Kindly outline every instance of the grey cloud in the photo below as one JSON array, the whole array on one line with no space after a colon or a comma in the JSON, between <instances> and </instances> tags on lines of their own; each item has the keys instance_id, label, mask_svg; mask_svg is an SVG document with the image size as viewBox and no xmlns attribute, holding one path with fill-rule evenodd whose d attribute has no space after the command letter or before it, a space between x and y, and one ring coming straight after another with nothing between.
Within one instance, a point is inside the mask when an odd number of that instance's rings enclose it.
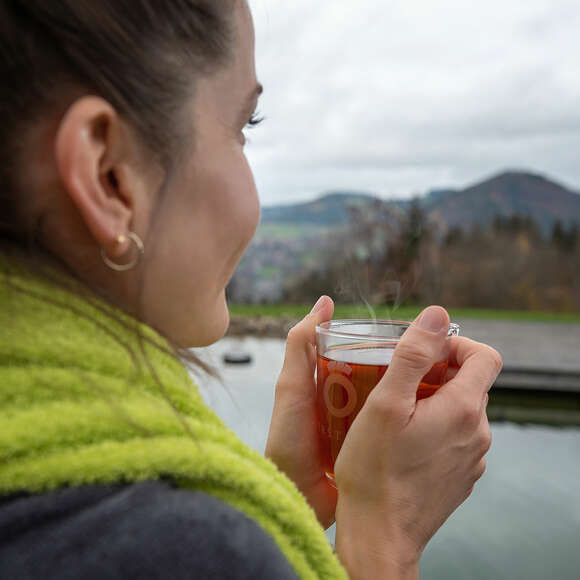
<instances>
[{"instance_id":1,"label":"grey cloud","mask_svg":"<svg viewBox=\"0 0 580 580\"><path fill-rule=\"evenodd\" d=\"M248 155L253 166L264 204L288 202L338 188L366 189L384 196L407 196L437 186L461 186L508 166L546 172L580 190L580 73L580 4L570 0L530 0L526 2L444 0L434 1L336 0L332 2L253 0L252 4L257 30L257 60L259 77L267 88L260 106L268 121L252 135Z\"/></svg>"}]
</instances>

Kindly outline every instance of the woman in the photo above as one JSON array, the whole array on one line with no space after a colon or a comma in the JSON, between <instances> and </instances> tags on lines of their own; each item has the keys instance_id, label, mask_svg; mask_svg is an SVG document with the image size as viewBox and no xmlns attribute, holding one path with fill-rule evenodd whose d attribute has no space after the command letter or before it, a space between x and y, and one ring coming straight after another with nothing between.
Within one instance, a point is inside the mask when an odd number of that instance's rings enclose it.
<instances>
[{"instance_id":1,"label":"woman","mask_svg":"<svg viewBox=\"0 0 580 580\"><path fill-rule=\"evenodd\" d=\"M454 340L450 360L454 376L434 397L416 404L416 386L440 354L450 319L441 307L427 308L404 337L385 376L354 423L336 464L337 492L324 477L314 424L314 327L333 316L333 302L325 296L289 334L285 362L278 384L265 460L245 447L203 404L183 365L195 362L186 349L218 341L229 324L224 290L258 223L259 206L252 174L244 155L244 127L257 122L254 112L261 89L254 69L254 32L246 0L53 0L2 0L0 4L1 130L0 177L1 295L0 375L2 432L0 577L17 578L417 578L419 558L427 542L483 474L490 437L486 414L487 393L502 364L494 349L465 339ZM332 553L321 530L337 519L336 555Z\"/></svg>"}]
</instances>

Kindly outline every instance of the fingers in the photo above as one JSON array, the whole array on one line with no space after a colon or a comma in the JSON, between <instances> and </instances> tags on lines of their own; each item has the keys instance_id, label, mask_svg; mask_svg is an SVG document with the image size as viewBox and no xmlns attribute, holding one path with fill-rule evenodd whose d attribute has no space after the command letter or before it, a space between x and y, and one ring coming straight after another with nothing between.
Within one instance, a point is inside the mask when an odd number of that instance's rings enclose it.
<instances>
[{"instance_id":1,"label":"fingers","mask_svg":"<svg viewBox=\"0 0 580 580\"><path fill-rule=\"evenodd\" d=\"M492 435L490 426L484 411L477 430L475 434L473 443L476 462L473 469L472 476L472 483L475 484L483 475L486 469L487 464L486 455L491 447L492 441Z\"/></svg>"},{"instance_id":2,"label":"fingers","mask_svg":"<svg viewBox=\"0 0 580 580\"><path fill-rule=\"evenodd\" d=\"M483 409L485 413L486 411L489 400L489 395L487 392L484 397L483 404Z\"/></svg>"},{"instance_id":3,"label":"fingers","mask_svg":"<svg viewBox=\"0 0 580 580\"><path fill-rule=\"evenodd\" d=\"M465 396L477 400L481 400L494 383L503 365L501 355L495 350L487 345L462 337L452 337L449 362L451 368L448 375L452 377L446 385L446 390L453 390L456 396Z\"/></svg>"},{"instance_id":4,"label":"fingers","mask_svg":"<svg viewBox=\"0 0 580 580\"><path fill-rule=\"evenodd\" d=\"M467 492L463 500L464 501L468 499L472 494L474 490L476 484L483 476L486 470L487 466L486 458L484 457L479 461L474 469L474 472L472 478L473 483Z\"/></svg>"},{"instance_id":5,"label":"fingers","mask_svg":"<svg viewBox=\"0 0 580 580\"><path fill-rule=\"evenodd\" d=\"M415 408L417 391L420 381L430 370L435 363L439 361L449 331L449 316L443 308L436 306L432 306L424 310L404 334L396 348L393 357L386 374L371 394L374 399L381 402L381 407L399 412L404 416L410 416Z\"/></svg>"},{"instance_id":6,"label":"fingers","mask_svg":"<svg viewBox=\"0 0 580 580\"><path fill-rule=\"evenodd\" d=\"M310 389L314 374L314 363L313 354L316 341L316 326L332 318L334 307L332 299L327 296L322 296L309 314L289 331L286 346L285 358L278 388L283 388L290 382L293 389ZM291 381L284 380L291 377Z\"/></svg>"},{"instance_id":7,"label":"fingers","mask_svg":"<svg viewBox=\"0 0 580 580\"><path fill-rule=\"evenodd\" d=\"M473 452L473 463L468 471L466 484L469 486L463 499L464 502L471 495L477 482L483 477L487 467L487 462L486 455L490 448L492 440L491 430L486 416L483 414L478 428L473 438L472 446Z\"/></svg>"},{"instance_id":8,"label":"fingers","mask_svg":"<svg viewBox=\"0 0 580 580\"><path fill-rule=\"evenodd\" d=\"M481 416L479 425L475 435L476 443L476 448L479 454L482 459L488 452L492 443L492 434L488 419L484 407Z\"/></svg>"},{"instance_id":9,"label":"fingers","mask_svg":"<svg viewBox=\"0 0 580 580\"><path fill-rule=\"evenodd\" d=\"M444 379L443 383L446 383L452 379L457 375L459 370L458 368L449 366L447 369Z\"/></svg>"}]
</instances>

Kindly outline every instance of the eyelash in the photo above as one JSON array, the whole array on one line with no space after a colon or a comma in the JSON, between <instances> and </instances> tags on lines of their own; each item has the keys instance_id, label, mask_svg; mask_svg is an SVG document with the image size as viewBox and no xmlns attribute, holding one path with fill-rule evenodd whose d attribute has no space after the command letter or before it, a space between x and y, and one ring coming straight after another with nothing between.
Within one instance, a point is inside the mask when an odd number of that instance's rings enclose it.
<instances>
[{"instance_id":1,"label":"eyelash","mask_svg":"<svg viewBox=\"0 0 580 580\"><path fill-rule=\"evenodd\" d=\"M261 114L257 113L253 113L250 118L247 124L246 123L246 128L254 128L261 124L264 120L264 118Z\"/></svg>"}]
</instances>

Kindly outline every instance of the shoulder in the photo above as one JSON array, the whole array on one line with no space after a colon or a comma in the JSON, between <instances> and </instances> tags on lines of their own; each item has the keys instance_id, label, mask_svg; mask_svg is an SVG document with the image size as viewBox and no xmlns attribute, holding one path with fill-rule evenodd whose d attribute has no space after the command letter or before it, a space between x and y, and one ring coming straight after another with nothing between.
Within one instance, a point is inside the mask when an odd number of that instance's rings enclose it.
<instances>
[{"instance_id":1,"label":"shoulder","mask_svg":"<svg viewBox=\"0 0 580 580\"><path fill-rule=\"evenodd\" d=\"M154 579L169 578L270 579L296 579L295 573L272 539L257 523L230 506L204 493L174 488L171 484L163 482L143 482L125 486L95 486L65 490L48 494L4 500L0 507L0 577L58 579L127 578Z\"/></svg>"}]
</instances>

